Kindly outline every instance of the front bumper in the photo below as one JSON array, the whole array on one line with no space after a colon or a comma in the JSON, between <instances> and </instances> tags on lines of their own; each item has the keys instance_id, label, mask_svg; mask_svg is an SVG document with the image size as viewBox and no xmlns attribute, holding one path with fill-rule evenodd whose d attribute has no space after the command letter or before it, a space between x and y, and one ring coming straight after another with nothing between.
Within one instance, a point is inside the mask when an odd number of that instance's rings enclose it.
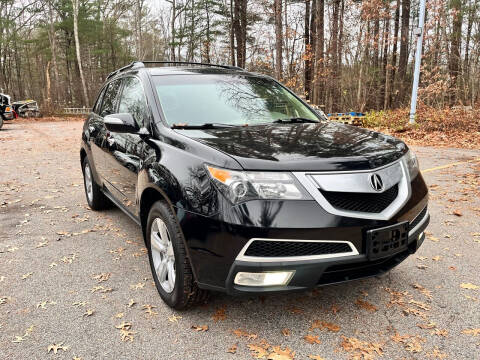
<instances>
[{"instance_id":1,"label":"front bumper","mask_svg":"<svg viewBox=\"0 0 480 360\"><path fill-rule=\"evenodd\" d=\"M4 119L5 120L10 120L14 119L14 115L13 112L6 112L2 114L2 116Z\"/></svg>"},{"instance_id":2,"label":"front bumper","mask_svg":"<svg viewBox=\"0 0 480 360\"><path fill-rule=\"evenodd\" d=\"M177 214L186 242L187 251L197 283L201 288L234 294L299 290L322 285L382 274L397 265L417 250L425 238L420 235L427 226L429 221L428 211L419 223L413 221L426 208L428 201L428 191L421 175L412 181L412 194L407 203L389 220L358 219L330 214L314 201L253 201L234 207L221 203L217 204L219 211L217 216L207 217L177 208ZM305 240L329 240L338 241L347 240L353 244L359 255L300 261L261 262L243 261L236 258L251 238ZM414 225L409 231L407 250L373 262L367 260L365 234L367 230L393 225L407 220ZM295 273L288 285L281 287L249 287L234 285L234 278L238 271L255 272L294 269Z\"/></svg>"},{"instance_id":3,"label":"front bumper","mask_svg":"<svg viewBox=\"0 0 480 360\"><path fill-rule=\"evenodd\" d=\"M424 230L428 225L430 218L428 212L414 232L410 232L408 239L408 246L405 250L384 258L370 261L365 254L303 261L257 262L236 260L230 269L225 288L227 293L234 295L253 293L275 293L309 289L318 286L344 282L362 278L382 275L398 265L410 255L416 252L425 239ZM294 271L294 274L287 286L270 286L266 287L254 286L241 286L234 283L235 276L239 272L270 272L272 271Z\"/></svg>"}]
</instances>

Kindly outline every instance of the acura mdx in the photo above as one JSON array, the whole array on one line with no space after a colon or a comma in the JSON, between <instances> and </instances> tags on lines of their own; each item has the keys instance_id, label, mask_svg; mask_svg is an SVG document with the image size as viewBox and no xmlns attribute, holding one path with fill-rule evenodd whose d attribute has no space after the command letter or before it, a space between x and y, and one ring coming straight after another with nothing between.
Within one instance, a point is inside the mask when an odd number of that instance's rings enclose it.
<instances>
[{"instance_id":1,"label":"acura mdx","mask_svg":"<svg viewBox=\"0 0 480 360\"><path fill-rule=\"evenodd\" d=\"M169 62L135 62L109 75L83 128L80 155L87 201L92 210L103 209L114 203L141 227L155 284L162 299L171 307L182 309L205 299L210 291L221 291L231 294L244 294L292 291L383 274L390 270L416 251L424 240L424 231L429 222L427 187L419 170L417 158L405 143L395 138L362 128L331 122L274 79L235 67L209 64Z\"/></svg>"}]
</instances>

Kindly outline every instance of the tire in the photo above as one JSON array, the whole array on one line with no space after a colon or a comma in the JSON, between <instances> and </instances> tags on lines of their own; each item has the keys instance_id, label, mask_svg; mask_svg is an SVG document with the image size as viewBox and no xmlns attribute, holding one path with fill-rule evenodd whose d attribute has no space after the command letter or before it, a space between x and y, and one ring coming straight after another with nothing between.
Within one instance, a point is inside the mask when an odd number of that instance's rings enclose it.
<instances>
[{"instance_id":1,"label":"tire","mask_svg":"<svg viewBox=\"0 0 480 360\"><path fill-rule=\"evenodd\" d=\"M183 236L175 215L166 203L162 201L157 201L152 205L147 219L146 240L152 274L157 290L160 296L166 304L175 309L180 310L186 309L194 305L207 300L209 295L208 291L200 289L195 282L192 270L186 252ZM174 261L172 266L175 276L170 276L170 270L167 264L173 260ZM160 252L158 244L166 244L164 253ZM168 263L163 266L158 263L162 263L162 259ZM161 268L163 267L165 276L162 276ZM167 235L167 241L161 239ZM173 286L169 280L173 278Z\"/></svg>"},{"instance_id":2,"label":"tire","mask_svg":"<svg viewBox=\"0 0 480 360\"><path fill-rule=\"evenodd\" d=\"M2 116L0 114L0 130L3 126L4 121Z\"/></svg>"},{"instance_id":3,"label":"tire","mask_svg":"<svg viewBox=\"0 0 480 360\"><path fill-rule=\"evenodd\" d=\"M105 209L110 207L111 203L109 199L105 196L98 185L94 180L92 171L87 157L85 157L82 164L82 170L84 178L84 185L85 193L88 205L91 209L96 211Z\"/></svg>"}]
</instances>

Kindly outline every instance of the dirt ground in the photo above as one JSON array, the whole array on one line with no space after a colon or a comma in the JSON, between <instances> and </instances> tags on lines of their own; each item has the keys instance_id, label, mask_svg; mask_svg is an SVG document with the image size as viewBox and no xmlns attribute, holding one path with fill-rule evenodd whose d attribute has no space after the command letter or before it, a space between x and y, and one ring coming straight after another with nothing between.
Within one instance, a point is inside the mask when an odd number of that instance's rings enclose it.
<instances>
[{"instance_id":1,"label":"dirt ground","mask_svg":"<svg viewBox=\"0 0 480 360\"><path fill-rule=\"evenodd\" d=\"M174 311L163 304L154 287L139 227L118 209L95 213L86 206L79 157L79 149L82 121L6 123L0 134L0 359L7 359L133 359L249 359L253 357L266 359L300 359L375 359L480 359L480 150L415 147L431 196L430 206L431 220L426 241L418 252L384 277L374 278L287 295L237 298L215 293L208 304L183 312Z\"/></svg>"}]
</instances>

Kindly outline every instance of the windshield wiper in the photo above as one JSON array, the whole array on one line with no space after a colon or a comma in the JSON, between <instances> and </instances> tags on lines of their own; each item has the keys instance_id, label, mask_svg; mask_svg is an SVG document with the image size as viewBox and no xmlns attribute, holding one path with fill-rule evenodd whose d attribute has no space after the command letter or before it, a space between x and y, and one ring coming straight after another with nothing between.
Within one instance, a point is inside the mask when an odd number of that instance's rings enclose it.
<instances>
[{"instance_id":1,"label":"windshield wiper","mask_svg":"<svg viewBox=\"0 0 480 360\"><path fill-rule=\"evenodd\" d=\"M242 125L237 125L222 123L203 123L205 124L200 124L196 125L192 124L174 124L170 127L173 129L211 129L218 128L235 127L240 126Z\"/></svg>"},{"instance_id":2,"label":"windshield wiper","mask_svg":"<svg viewBox=\"0 0 480 360\"><path fill-rule=\"evenodd\" d=\"M320 121L317 121L310 119L299 117L294 117L290 118L278 119L274 121L272 122L274 123L317 123Z\"/></svg>"}]
</instances>

